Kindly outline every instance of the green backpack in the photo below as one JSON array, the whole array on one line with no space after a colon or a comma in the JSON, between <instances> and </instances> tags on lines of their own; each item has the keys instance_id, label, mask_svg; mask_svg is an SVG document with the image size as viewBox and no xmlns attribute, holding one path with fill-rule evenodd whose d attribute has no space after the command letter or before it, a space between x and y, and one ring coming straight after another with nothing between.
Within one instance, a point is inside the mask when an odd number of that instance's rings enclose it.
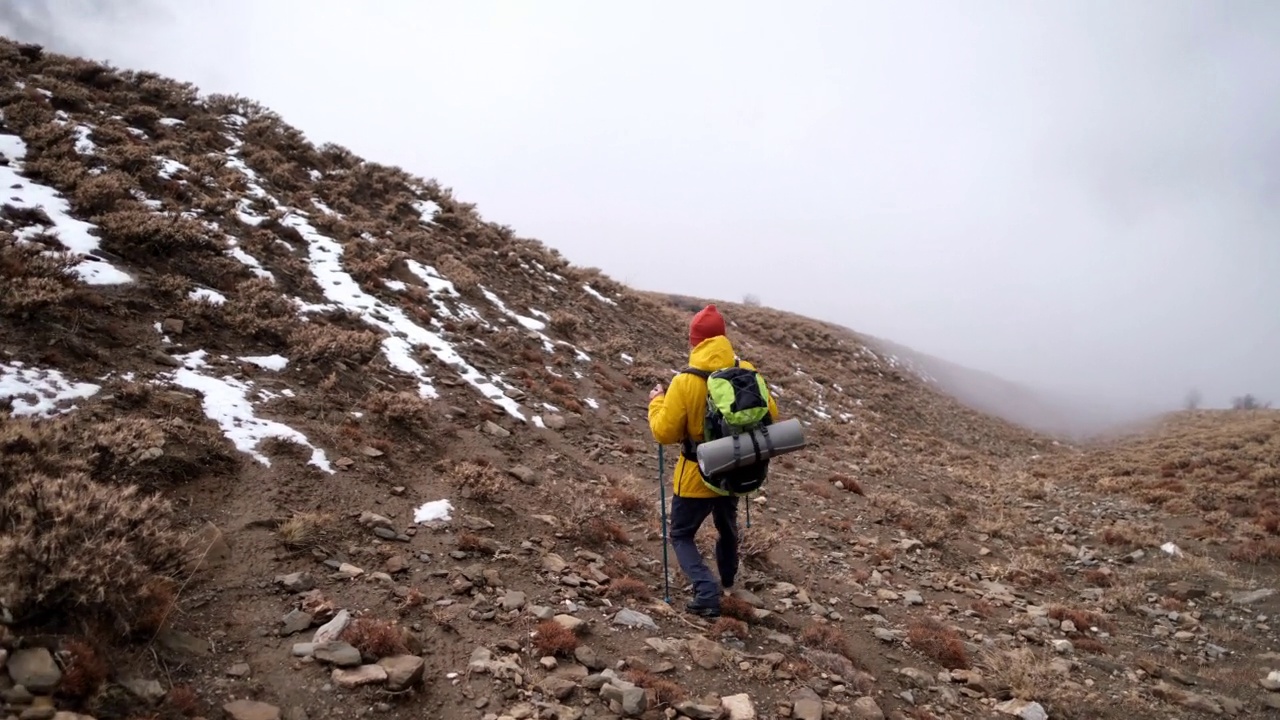
<instances>
[{"instance_id":1,"label":"green backpack","mask_svg":"<svg viewBox=\"0 0 1280 720\"><path fill-rule=\"evenodd\" d=\"M761 449L751 431L761 429L765 442L769 442L766 427L772 423L769 407L770 392L762 375L755 370L742 367L736 358L733 366L712 372L688 367L680 372L696 375L706 380L707 392L702 443L728 437L734 437L736 455L755 454L756 462L707 476L702 474L703 483L721 496L745 496L757 490L765 483L769 467L769 457L760 455ZM682 455L697 465L696 443L689 438L683 442ZM745 449L739 445L750 443Z\"/></svg>"}]
</instances>

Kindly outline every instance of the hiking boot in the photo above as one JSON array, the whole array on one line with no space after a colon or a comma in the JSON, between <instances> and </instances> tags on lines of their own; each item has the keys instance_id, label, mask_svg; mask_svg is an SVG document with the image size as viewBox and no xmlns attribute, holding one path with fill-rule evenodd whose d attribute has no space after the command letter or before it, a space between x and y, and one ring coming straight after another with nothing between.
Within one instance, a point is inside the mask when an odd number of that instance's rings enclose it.
<instances>
[{"instance_id":1,"label":"hiking boot","mask_svg":"<svg viewBox=\"0 0 1280 720\"><path fill-rule=\"evenodd\" d=\"M686 604L686 610L691 613L706 618L719 618L721 614L721 609L717 606L704 605L694 601L692 601Z\"/></svg>"}]
</instances>

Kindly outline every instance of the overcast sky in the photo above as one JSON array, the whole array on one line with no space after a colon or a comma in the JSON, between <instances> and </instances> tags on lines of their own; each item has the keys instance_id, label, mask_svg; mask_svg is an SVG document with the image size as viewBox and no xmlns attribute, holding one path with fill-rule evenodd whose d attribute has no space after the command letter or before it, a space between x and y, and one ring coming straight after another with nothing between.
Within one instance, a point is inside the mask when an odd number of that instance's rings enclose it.
<instances>
[{"instance_id":1,"label":"overcast sky","mask_svg":"<svg viewBox=\"0 0 1280 720\"><path fill-rule=\"evenodd\" d=\"M219 0L204 7L189 0L111 2L18 0L26 21L15 22L11 4L6 32L44 40L52 48L175 76L211 92L237 93L262 101L317 142L339 142L368 158L438 179L487 216L637 287L738 299L753 292L769 305L825 318L1014 380L1141 402L1177 403L1195 385L1216 405L1244 392L1280 400L1280 2L1137 0L986 2L607 2Z\"/></svg>"}]
</instances>

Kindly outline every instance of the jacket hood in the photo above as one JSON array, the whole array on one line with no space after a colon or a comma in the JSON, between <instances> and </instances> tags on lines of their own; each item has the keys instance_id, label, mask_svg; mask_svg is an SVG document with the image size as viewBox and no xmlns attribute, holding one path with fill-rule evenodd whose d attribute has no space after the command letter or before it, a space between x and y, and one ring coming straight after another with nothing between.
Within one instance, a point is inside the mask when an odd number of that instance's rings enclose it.
<instances>
[{"instance_id":1,"label":"jacket hood","mask_svg":"<svg viewBox=\"0 0 1280 720\"><path fill-rule=\"evenodd\" d=\"M712 371L719 370L733 365L737 354L726 336L720 335L704 340L690 351L689 360L689 365L699 370Z\"/></svg>"}]
</instances>

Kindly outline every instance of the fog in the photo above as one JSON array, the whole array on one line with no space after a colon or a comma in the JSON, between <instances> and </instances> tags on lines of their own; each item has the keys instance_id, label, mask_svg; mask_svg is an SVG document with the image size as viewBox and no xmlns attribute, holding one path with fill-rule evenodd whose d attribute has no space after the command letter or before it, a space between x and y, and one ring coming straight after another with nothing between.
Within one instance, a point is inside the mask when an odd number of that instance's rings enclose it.
<instances>
[{"instance_id":1,"label":"fog","mask_svg":"<svg viewBox=\"0 0 1280 720\"><path fill-rule=\"evenodd\" d=\"M366 157L438 179L486 215L638 288L738 299L751 292L769 305L827 319L1006 379L1125 409L1177 408L1193 386L1211 407L1247 392L1280 402L1280 3L1159 0L1044 2L644 2L382 2L251 0L32 3L6 5L0 29L66 51L186 79L207 92L236 93L262 101L318 142L339 142Z\"/></svg>"}]
</instances>

